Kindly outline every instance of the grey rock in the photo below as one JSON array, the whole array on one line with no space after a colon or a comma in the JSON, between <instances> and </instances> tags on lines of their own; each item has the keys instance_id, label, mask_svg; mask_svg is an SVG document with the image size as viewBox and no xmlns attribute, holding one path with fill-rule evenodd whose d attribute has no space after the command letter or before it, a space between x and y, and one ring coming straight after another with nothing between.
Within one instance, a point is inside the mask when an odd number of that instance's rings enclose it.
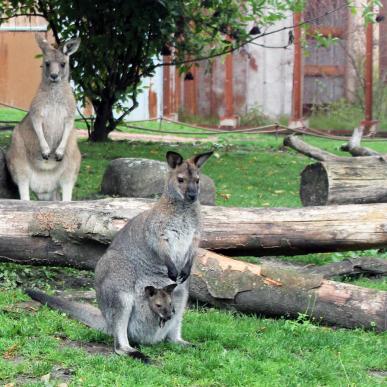
<instances>
[{"instance_id":1,"label":"grey rock","mask_svg":"<svg viewBox=\"0 0 387 387\"><path fill-rule=\"evenodd\" d=\"M111 161L106 170L102 179L101 192L111 196L150 198L159 196L163 192L164 182L168 169L167 163L154 160L138 158L119 158ZM215 205L215 184L211 178L201 173L200 188L200 203L207 205Z\"/></svg>"},{"instance_id":2,"label":"grey rock","mask_svg":"<svg viewBox=\"0 0 387 387\"><path fill-rule=\"evenodd\" d=\"M13 181L7 167L5 155L5 151L0 148L0 198L5 199L19 199L19 195L17 185Z\"/></svg>"}]
</instances>

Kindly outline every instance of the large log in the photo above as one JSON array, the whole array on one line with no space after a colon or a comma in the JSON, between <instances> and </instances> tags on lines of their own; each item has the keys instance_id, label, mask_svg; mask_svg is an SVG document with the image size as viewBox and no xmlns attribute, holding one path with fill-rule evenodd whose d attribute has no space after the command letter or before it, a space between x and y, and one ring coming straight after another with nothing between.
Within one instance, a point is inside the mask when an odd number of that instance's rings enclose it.
<instances>
[{"instance_id":1,"label":"large log","mask_svg":"<svg viewBox=\"0 0 387 387\"><path fill-rule=\"evenodd\" d=\"M231 255L290 255L307 253L366 249L387 247L387 204L358 205L280 209L235 208L203 206L203 227L201 247ZM78 268L90 268L106 248L117 231L123 227L126 221L152 205L152 200L121 198L104 200L73 202L26 202L15 200L0 200L0 260L44 264L67 265L69 260Z\"/></svg>"},{"instance_id":2,"label":"large log","mask_svg":"<svg viewBox=\"0 0 387 387\"><path fill-rule=\"evenodd\" d=\"M344 158L317 163L309 165L304 169L301 175L300 195L303 206L314 206L338 204L354 204L387 202L387 160L380 156L371 157Z\"/></svg>"},{"instance_id":3,"label":"large log","mask_svg":"<svg viewBox=\"0 0 387 387\"><path fill-rule=\"evenodd\" d=\"M190 287L190 296L196 299L221 308L229 308L243 312L276 316L285 316L295 318L301 314L305 314L314 321L350 328L359 327L376 329L384 332L387 328L387 292L374 290L323 279L323 275L303 273L290 269L279 268L271 264L256 265L231 259L208 251L201 250L194 266Z\"/></svg>"}]
</instances>

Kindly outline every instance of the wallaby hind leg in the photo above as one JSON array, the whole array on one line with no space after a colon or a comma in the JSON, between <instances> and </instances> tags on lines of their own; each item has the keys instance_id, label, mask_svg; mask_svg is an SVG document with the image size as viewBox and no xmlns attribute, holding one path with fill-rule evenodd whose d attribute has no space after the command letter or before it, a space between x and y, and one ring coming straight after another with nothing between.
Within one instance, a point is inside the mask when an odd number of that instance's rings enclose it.
<instances>
[{"instance_id":1,"label":"wallaby hind leg","mask_svg":"<svg viewBox=\"0 0 387 387\"><path fill-rule=\"evenodd\" d=\"M25 200L29 201L30 199L29 181L26 179L18 182L18 186L20 198L21 200Z\"/></svg>"},{"instance_id":2,"label":"wallaby hind leg","mask_svg":"<svg viewBox=\"0 0 387 387\"><path fill-rule=\"evenodd\" d=\"M62 190L62 201L71 201L72 199L72 193L74 185L74 182L72 181L64 181L60 183Z\"/></svg>"},{"instance_id":3,"label":"wallaby hind leg","mask_svg":"<svg viewBox=\"0 0 387 387\"><path fill-rule=\"evenodd\" d=\"M120 355L127 355L144 362L145 363L149 363L150 359L140 351L130 346L127 332L129 320L133 307L134 302L133 295L121 292L122 293L116 293L110 294L109 301L109 309L107 312L108 316L105 316L106 320L111 322L110 328L114 338L114 352ZM114 305L114 309L110 306Z\"/></svg>"},{"instance_id":4,"label":"wallaby hind leg","mask_svg":"<svg viewBox=\"0 0 387 387\"><path fill-rule=\"evenodd\" d=\"M182 324L183 316L188 298L188 294L187 281L186 281L181 289L181 287L176 288L173 294L173 298L175 307L175 314L172 319L169 331L167 335L166 340L171 342L182 345L191 345L191 342L185 341L182 337Z\"/></svg>"}]
</instances>

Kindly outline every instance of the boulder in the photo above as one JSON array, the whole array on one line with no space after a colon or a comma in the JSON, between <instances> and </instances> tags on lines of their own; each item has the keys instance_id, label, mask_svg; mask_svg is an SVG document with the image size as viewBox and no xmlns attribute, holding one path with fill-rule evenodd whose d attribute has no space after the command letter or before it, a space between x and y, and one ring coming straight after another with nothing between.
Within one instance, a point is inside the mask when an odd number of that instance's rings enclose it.
<instances>
[{"instance_id":1,"label":"boulder","mask_svg":"<svg viewBox=\"0 0 387 387\"><path fill-rule=\"evenodd\" d=\"M5 154L4 150L0 148L0 198L5 199L19 199L18 187L13 181L7 167Z\"/></svg>"},{"instance_id":2,"label":"boulder","mask_svg":"<svg viewBox=\"0 0 387 387\"><path fill-rule=\"evenodd\" d=\"M149 198L159 196L163 190L165 178L168 172L168 168L167 163L155 160L136 158L119 158L111 161L106 170L102 179L101 192L111 196ZM207 205L215 205L215 185L212 179L201 173L200 188L200 203Z\"/></svg>"}]
</instances>

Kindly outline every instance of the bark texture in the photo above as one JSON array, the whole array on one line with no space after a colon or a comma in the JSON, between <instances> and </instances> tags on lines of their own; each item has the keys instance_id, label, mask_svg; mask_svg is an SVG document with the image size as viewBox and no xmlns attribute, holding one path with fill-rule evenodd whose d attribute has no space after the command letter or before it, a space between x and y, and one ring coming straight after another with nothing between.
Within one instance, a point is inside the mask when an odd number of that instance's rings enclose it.
<instances>
[{"instance_id":1,"label":"bark texture","mask_svg":"<svg viewBox=\"0 0 387 387\"><path fill-rule=\"evenodd\" d=\"M306 166L301 175L300 197L304 206L328 205L337 204L351 204L378 203L387 202L387 160L379 156L377 157L339 158L340 159L317 163Z\"/></svg>"},{"instance_id":2,"label":"bark texture","mask_svg":"<svg viewBox=\"0 0 387 387\"><path fill-rule=\"evenodd\" d=\"M273 209L235 208L202 206L202 236L201 247L229 255L291 255L318 252L327 252L387 247L387 204L374 204L301 208L293 209ZM81 268L91 268L104 251L116 233L125 225L127 221L152 205L152 200L127 198L76 202L26 202L15 200L0 200L0 260L44 264L70 265Z\"/></svg>"}]
</instances>

